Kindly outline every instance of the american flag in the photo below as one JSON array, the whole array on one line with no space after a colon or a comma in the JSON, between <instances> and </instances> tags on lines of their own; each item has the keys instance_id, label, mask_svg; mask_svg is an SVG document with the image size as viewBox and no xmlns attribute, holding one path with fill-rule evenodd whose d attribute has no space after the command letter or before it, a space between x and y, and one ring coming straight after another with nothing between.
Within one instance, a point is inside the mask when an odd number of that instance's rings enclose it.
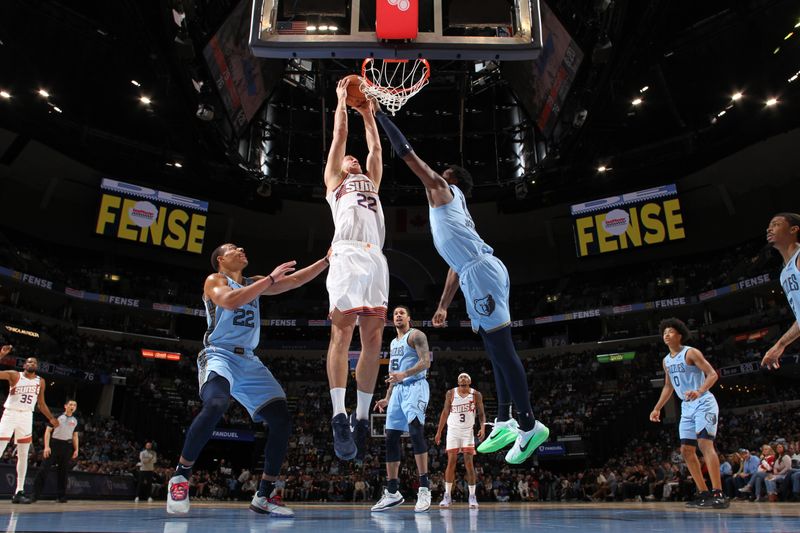
<instances>
[{"instance_id":1,"label":"american flag","mask_svg":"<svg viewBox=\"0 0 800 533\"><path fill-rule=\"evenodd\" d=\"M302 35L306 34L307 25L307 21L278 21L276 27L277 33L281 35Z\"/></svg>"}]
</instances>

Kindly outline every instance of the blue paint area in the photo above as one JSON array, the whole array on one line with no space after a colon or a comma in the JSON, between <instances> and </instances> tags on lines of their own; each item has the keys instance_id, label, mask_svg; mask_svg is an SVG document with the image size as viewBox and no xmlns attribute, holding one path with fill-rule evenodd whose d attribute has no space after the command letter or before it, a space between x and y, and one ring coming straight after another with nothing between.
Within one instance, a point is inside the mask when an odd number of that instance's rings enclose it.
<instances>
[{"instance_id":1,"label":"blue paint area","mask_svg":"<svg viewBox=\"0 0 800 533\"><path fill-rule=\"evenodd\" d=\"M763 507L760 514L742 514L733 509L722 511L687 510L683 512L653 509L632 510L609 507L604 509L572 507L561 509L509 506L497 506L474 510L458 507L448 510L433 509L429 512L416 514L409 505L382 513L370 513L367 508L295 508L297 515L294 519L281 519L252 513L244 503L241 508L219 508L197 507L184 517L167 516L165 509L152 507L123 510L33 513L13 513L0 515L0 530L9 533L37 532L182 533L225 533L282 531L323 533L333 530L350 533L454 533L530 531L626 532L638 531L659 532L690 531L694 533L741 533L757 531L782 532L797 532L800 528L798 516L776 516L770 513L771 507Z\"/></svg>"}]
</instances>

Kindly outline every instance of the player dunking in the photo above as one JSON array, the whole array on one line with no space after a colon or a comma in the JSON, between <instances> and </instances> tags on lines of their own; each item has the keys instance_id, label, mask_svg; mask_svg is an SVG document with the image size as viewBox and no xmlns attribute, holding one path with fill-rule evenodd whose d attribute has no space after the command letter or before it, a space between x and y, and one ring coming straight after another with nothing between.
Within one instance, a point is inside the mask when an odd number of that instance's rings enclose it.
<instances>
[{"instance_id":1,"label":"player dunking","mask_svg":"<svg viewBox=\"0 0 800 533\"><path fill-rule=\"evenodd\" d=\"M762 361L762 365L771 368L780 368L779 360L786 347L791 344L800 337L800 215L795 213L779 213L773 217L767 229L767 240L781 254L784 264L780 276L780 280L791 310L796 320L789 329L766 353Z\"/></svg>"},{"instance_id":2,"label":"player dunking","mask_svg":"<svg viewBox=\"0 0 800 533\"><path fill-rule=\"evenodd\" d=\"M661 410L670 398L673 390L681 401L681 414L679 429L682 455L698 490L695 499L686 504L691 507L722 509L730 506L722 491L719 459L714 446L718 422L719 408L714 396L709 390L718 379L717 374L698 349L681 344L689 339L690 333L686 325L679 319L671 318L662 321L658 327L669 350L662 363L665 374L664 384L659 400L650 415L651 422L659 422ZM696 451L699 444L712 484L713 492L708 492Z\"/></svg>"},{"instance_id":3,"label":"player dunking","mask_svg":"<svg viewBox=\"0 0 800 533\"><path fill-rule=\"evenodd\" d=\"M280 264L269 276L244 277L242 271L249 264L243 248L232 244L223 244L214 250L210 259L215 272L205 280L203 296L208 325L203 341L204 349L199 353L197 363L202 408L187 431L181 457L168 487L167 513L187 513L189 509L189 482L192 466L228 407L231 395L247 410L254 422L264 422L269 429L264 452L264 468L259 487L250 504L250 509L256 512L290 517L295 514L277 498L270 497L287 451L291 422L284 391L272 374L254 353L260 338L260 296L280 294L303 285L318 276L329 265L326 257L293 274L295 261Z\"/></svg>"},{"instance_id":4,"label":"player dunking","mask_svg":"<svg viewBox=\"0 0 800 533\"><path fill-rule=\"evenodd\" d=\"M451 491L454 481L459 452L463 454L469 493L468 502L470 508L479 508L476 496L476 476L473 460L475 449L474 427L476 411L480 422L478 437L481 442L484 438L486 420L481 393L471 388L471 377L466 373L460 373L457 379L458 387L447 391L444 405L441 413L438 427L434 442L439 446L445 425L447 429L446 449L448 461L445 473L445 492L439 507L448 508L452 502Z\"/></svg>"},{"instance_id":5,"label":"player dunking","mask_svg":"<svg viewBox=\"0 0 800 533\"><path fill-rule=\"evenodd\" d=\"M480 334L493 367L498 399L498 413L491 435L477 448L482 454L497 451L514 442L504 459L511 464L523 463L549 437L549 429L534 418L525 370L514 346L511 334L509 304L510 281L504 264L493 255L493 249L482 240L468 211L465 198L472 186L472 178L465 169L451 165L440 176L418 157L402 133L384 113L378 111L375 116L387 135L395 151L424 184L429 204L431 231L436 249L450 267L438 308L433 318L434 326L441 327L445 325L447 310L460 285L465 298L473 330ZM517 410L519 422L510 417L510 407L512 403Z\"/></svg>"},{"instance_id":6,"label":"player dunking","mask_svg":"<svg viewBox=\"0 0 800 533\"><path fill-rule=\"evenodd\" d=\"M334 120L334 132L325 170L326 199L331 208L335 229L332 244L331 266L327 279L330 318L332 322L331 338L327 356L327 369L332 405L332 424L335 454L341 459L363 458L369 426L369 412L379 368L379 357L388 301L389 274L386 259L382 252L385 235L384 215L378 193L382 175L382 152L376 124L368 102L357 108L364 121L368 153L365 173L356 157L345 154L348 129L346 101L349 79L339 81L336 91L338 99ZM348 374L348 352L356 323L359 327L361 350L356 368L357 404L355 414L348 423L345 405L345 397Z\"/></svg>"},{"instance_id":7,"label":"player dunking","mask_svg":"<svg viewBox=\"0 0 800 533\"><path fill-rule=\"evenodd\" d=\"M390 351L389 374L386 380L389 385L385 398L376 402L375 409L387 413L385 429L386 437L386 455L387 485L382 497L372 508L373 512L382 511L403 503L404 499L399 490L399 471L401 455L401 434L407 430L411 438L419 477L419 486L415 512L425 512L430 508L431 498L428 470L428 450L424 435L425 412L429 399L429 386L426 379L427 370L430 366L430 352L426 335L421 331L411 328L411 317L409 309L404 306L397 306L392 313L397 336L391 343Z\"/></svg>"},{"instance_id":8,"label":"player dunking","mask_svg":"<svg viewBox=\"0 0 800 533\"><path fill-rule=\"evenodd\" d=\"M12 503L19 504L29 504L33 501L24 494L24 487L28 464L28 455L32 440L32 428L33 412L36 407L48 420L53 427L58 427L59 423L53 416L45 402L45 392L46 382L36 375L38 367L38 359L30 357L25 360L24 371L20 373L14 370L0 371L0 378L9 382L9 393L4 405L3 415L0 419L0 458L3 454L13 434L17 445L17 484L16 491L12 499ZM0 359L11 353L11 345L0 346Z\"/></svg>"}]
</instances>

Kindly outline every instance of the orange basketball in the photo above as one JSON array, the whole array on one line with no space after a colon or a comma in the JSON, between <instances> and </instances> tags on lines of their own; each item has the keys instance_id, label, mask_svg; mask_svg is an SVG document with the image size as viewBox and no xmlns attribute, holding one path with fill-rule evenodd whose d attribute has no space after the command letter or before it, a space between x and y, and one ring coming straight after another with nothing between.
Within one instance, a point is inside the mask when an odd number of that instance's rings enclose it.
<instances>
[{"instance_id":1,"label":"orange basketball","mask_svg":"<svg viewBox=\"0 0 800 533\"><path fill-rule=\"evenodd\" d=\"M346 100L347 105L354 108L362 106L366 100L366 98L360 88L361 82L360 76L353 74L344 78L350 80L347 86L347 92L348 94Z\"/></svg>"}]
</instances>

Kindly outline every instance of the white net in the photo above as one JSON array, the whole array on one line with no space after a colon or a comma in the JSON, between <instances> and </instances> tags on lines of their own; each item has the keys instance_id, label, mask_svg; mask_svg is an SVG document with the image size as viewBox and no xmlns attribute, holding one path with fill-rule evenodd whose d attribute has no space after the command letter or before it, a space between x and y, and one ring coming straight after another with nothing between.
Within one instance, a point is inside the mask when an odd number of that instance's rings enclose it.
<instances>
[{"instance_id":1,"label":"white net","mask_svg":"<svg viewBox=\"0 0 800 533\"><path fill-rule=\"evenodd\" d=\"M408 100L416 94L428 83L430 72L428 61L423 59L411 60L385 60L366 58L362 66L362 82L360 88L365 95L376 99L383 107L394 115Z\"/></svg>"}]
</instances>

